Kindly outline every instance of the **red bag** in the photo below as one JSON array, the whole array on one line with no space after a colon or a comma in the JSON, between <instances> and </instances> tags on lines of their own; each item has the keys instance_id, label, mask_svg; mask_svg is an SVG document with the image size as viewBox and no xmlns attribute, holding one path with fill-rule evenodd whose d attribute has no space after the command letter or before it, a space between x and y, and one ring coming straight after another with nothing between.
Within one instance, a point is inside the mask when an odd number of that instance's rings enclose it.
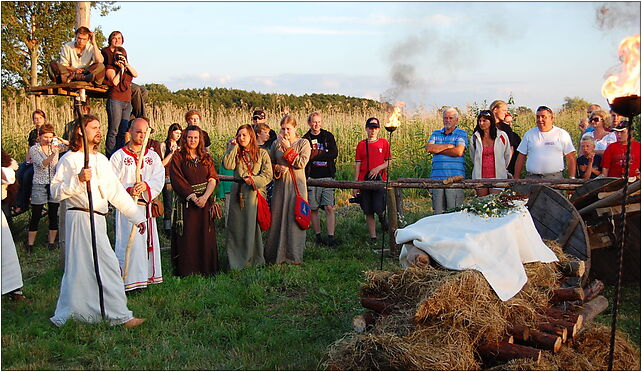
<instances>
[{"instance_id":1,"label":"red bag","mask_svg":"<svg viewBox=\"0 0 642 372\"><path fill-rule=\"evenodd\" d=\"M265 231L269 229L271 225L271 215L270 208L266 200L263 196L258 189L254 189L257 193L257 205L258 203L257 212L257 219L259 226L261 230Z\"/></svg>"},{"instance_id":2,"label":"red bag","mask_svg":"<svg viewBox=\"0 0 642 372\"><path fill-rule=\"evenodd\" d=\"M270 228L271 224L271 213L269 205L267 201L256 187L257 186L252 182L252 186L257 195L257 221L261 230L266 231ZM249 173L252 178L253 175L247 160L244 153L242 157Z\"/></svg>"},{"instance_id":3,"label":"red bag","mask_svg":"<svg viewBox=\"0 0 642 372\"><path fill-rule=\"evenodd\" d=\"M309 204L305 199L301 197L298 188L295 175L292 167L289 168L295 188L296 194L294 209L295 220L297 224L301 229L305 230L309 229L311 221L311 208Z\"/></svg>"}]
</instances>

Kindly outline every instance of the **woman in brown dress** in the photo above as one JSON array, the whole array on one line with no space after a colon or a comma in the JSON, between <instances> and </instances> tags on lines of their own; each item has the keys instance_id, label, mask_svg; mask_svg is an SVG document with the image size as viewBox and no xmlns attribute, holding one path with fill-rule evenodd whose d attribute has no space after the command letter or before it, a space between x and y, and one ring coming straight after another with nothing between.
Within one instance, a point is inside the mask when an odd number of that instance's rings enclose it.
<instances>
[{"instance_id":1,"label":"woman in brown dress","mask_svg":"<svg viewBox=\"0 0 642 372\"><path fill-rule=\"evenodd\" d=\"M218 272L217 248L213 212L213 198L210 198L215 188L218 178L212 158L204 149L203 132L198 126L188 126L181 137L180 142L180 150L173 155L170 165L170 177L172 186L177 196L171 246L172 264L174 271L174 275L182 277L194 274L209 276Z\"/></svg>"},{"instance_id":2,"label":"woman in brown dress","mask_svg":"<svg viewBox=\"0 0 642 372\"><path fill-rule=\"evenodd\" d=\"M310 157L311 151L310 141L296 135L297 122L292 116L285 115L280 122L281 130L276 140L271 147L270 156L274 165L274 191L271 204L272 222L269 232L265 252L265 260L272 264L288 263L298 265L302 262L306 236L306 231L301 229L295 221L294 208L296 193L290 169L292 169L297 183L298 189L302 197L307 200L307 186L305 172L305 167Z\"/></svg>"}]
</instances>

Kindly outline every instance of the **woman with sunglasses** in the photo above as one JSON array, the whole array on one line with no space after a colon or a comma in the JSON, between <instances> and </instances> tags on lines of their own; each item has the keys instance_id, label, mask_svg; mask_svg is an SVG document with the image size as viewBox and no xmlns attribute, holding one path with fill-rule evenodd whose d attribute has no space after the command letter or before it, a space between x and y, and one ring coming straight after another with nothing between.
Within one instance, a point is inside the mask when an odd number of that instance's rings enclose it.
<instances>
[{"instance_id":1,"label":"woman with sunglasses","mask_svg":"<svg viewBox=\"0 0 642 372\"><path fill-rule=\"evenodd\" d=\"M501 100L496 100L491 103L489 108L494 118L495 124L499 130L505 132L510 141L511 153L511 158L507 168L510 174L514 174L515 163L518 155L516 149L521 144L521 139L519 135L512 130L512 123L508 125L508 121L507 117L511 114L508 111L508 104Z\"/></svg>"},{"instance_id":2,"label":"woman with sunglasses","mask_svg":"<svg viewBox=\"0 0 642 372\"><path fill-rule=\"evenodd\" d=\"M610 131L611 123L609 114L603 110L594 110L589 117L589 123L594 130L594 131L584 134L594 138L595 142L595 154L602 156L608 145L618 141L614 133Z\"/></svg>"},{"instance_id":3,"label":"woman with sunglasses","mask_svg":"<svg viewBox=\"0 0 642 372\"><path fill-rule=\"evenodd\" d=\"M469 146L470 156L473 161L472 179L479 179L496 178L503 179L508 178L508 174L507 167L511 158L511 149L508 135L503 131L496 128L495 117L490 110L481 110L477 117L477 124L474 130L471 140L471 146ZM476 189L477 196L485 196L491 193L499 193L499 189L480 188Z\"/></svg>"}]
</instances>

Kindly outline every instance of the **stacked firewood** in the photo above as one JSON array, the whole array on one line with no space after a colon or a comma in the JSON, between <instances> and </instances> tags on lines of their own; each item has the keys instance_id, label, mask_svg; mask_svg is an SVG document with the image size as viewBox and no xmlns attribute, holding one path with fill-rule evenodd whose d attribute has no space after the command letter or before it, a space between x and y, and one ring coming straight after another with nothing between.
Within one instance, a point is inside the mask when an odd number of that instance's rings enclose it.
<instances>
[{"instance_id":1,"label":"stacked firewood","mask_svg":"<svg viewBox=\"0 0 642 372\"><path fill-rule=\"evenodd\" d=\"M500 301L481 273L473 270L459 271L446 270L432 265L418 265L395 271L366 271L366 279L360 291L360 302L366 311L354 317L352 322L353 330L331 346L326 367L332 370L473 370L485 368L514 369L599 369L601 365L580 356L577 351L598 338L609 332L590 324L592 319L607 308L608 302L600 293L605 286L597 280L582 288L568 283L581 283L586 276L584 263L565 255L555 242L544 241L561 260L557 263L532 263L523 265L529 280L519 293L508 301ZM631 343L624 341L624 351L616 353L616 359L620 355L630 355ZM634 358L622 365L621 370L639 365L639 360Z\"/></svg>"}]
</instances>

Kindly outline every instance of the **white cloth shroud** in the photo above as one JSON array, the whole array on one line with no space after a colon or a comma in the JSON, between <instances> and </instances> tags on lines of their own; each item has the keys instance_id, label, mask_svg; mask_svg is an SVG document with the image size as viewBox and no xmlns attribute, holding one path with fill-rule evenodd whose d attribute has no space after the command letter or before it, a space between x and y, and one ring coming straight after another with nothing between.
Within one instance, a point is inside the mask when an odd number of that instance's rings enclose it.
<instances>
[{"instance_id":1,"label":"white cloth shroud","mask_svg":"<svg viewBox=\"0 0 642 372\"><path fill-rule=\"evenodd\" d=\"M522 263L541 261L545 263L557 261L556 255L543 242L526 207L520 206L501 217L484 218L468 212L457 212L430 216L423 218L411 225L396 231L395 235L397 244L403 244L399 260L402 264L407 263L407 253L413 244L447 269L458 270L472 269L481 272L492 288L502 301L507 301L518 293L528 280Z\"/></svg>"}]
</instances>

